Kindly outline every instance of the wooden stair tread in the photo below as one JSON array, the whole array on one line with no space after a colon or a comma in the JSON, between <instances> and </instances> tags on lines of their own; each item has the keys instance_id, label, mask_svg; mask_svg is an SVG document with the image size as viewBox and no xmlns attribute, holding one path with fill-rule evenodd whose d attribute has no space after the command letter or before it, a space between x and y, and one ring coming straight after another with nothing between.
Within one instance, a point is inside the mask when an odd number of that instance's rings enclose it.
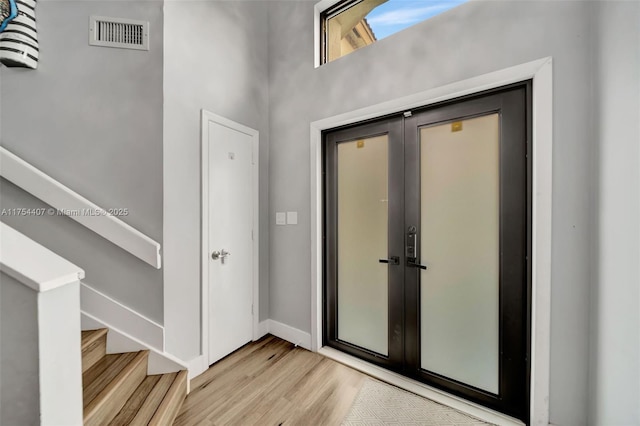
<instances>
[{"instance_id":1,"label":"wooden stair tread","mask_svg":"<svg viewBox=\"0 0 640 426\"><path fill-rule=\"evenodd\" d=\"M97 363L91 368L85 372L83 372L83 388L85 388L90 384L112 364L119 359L122 354L115 354L111 355L106 355Z\"/></svg>"},{"instance_id":2,"label":"wooden stair tread","mask_svg":"<svg viewBox=\"0 0 640 426\"><path fill-rule=\"evenodd\" d=\"M103 329L89 330L85 330L81 332L81 348L83 351L87 348L93 343L100 339L102 336L106 336L108 329L102 328Z\"/></svg>"},{"instance_id":3,"label":"wooden stair tread","mask_svg":"<svg viewBox=\"0 0 640 426\"><path fill-rule=\"evenodd\" d=\"M84 424L87 426L108 424L118 414L129 398L146 377L149 350L130 353L120 354L117 360L113 363L91 382L83 392L84 402Z\"/></svg>"},{"instance_id":4,"label":"wooden stair tread","mask_svg":"<svg viewBox=\"0 0 640 426\"><path fill-rule=\"evenodd\" d=\"M111 354L106 356L83 374L83 406L86 407L100 392L106 388L109 384L135 357L137 353L133 352L131 353Z\"/></svg>"},{"instance_id":5,"label":"wooden stair tread","mask_svg":"<svg viewBox=\"0 0 640 426\"><path fill-rule=\"evenodd\" d=\"M158 381L136 414L130 425L135 426L133 425L147 426L155 414L171 386L175 380L177 373L169 373L161 375Z\"/></svg>"},{"instance_id":6,"label":"wooden stair tread","mask_svg":"<svg viewBox=\"0 0 640 426\"><path fill-rule=\"evenodd\" d=\"M154 425L161 426L173 424L186 396L187 384L187 371L146 376L149 352L145 350L137 352L106 354L107 328L82 331L81 342L83 377L84 426L110 425L114 426L129 425Z\"/></svg>"},{"instance_id":7,"label":"wooden stair tread","mask_svg":"<svg viewBox=\"0 0 640 426\"><path fill-rule=\"evenodd\" d=\"M116 417L111 421L110 425L114 426L127 425L131 424L132 421L160 379L162 375L151 375L146 377L134 392L132 396L127 401Z\"/></svg>"},{"instance_id":8,"label":"wooden stair tread","mask_svg":"<svg viewBox=\"0 0 640 426\"><path fill-rule=\"evenodd\" d=\"M172 384L155 413L149 424L152 426L161 426L171 424L173 423L186 397L188 375L186 370L182 370L176 374L176 376Z\"/></svg>"},{"instance_id":9,"label":"wooden stair tread","mask_svg":"<svg viewBox=\"0 0 640 426\"><path fill-rule=\"evenodd\" d=\"M107 329L100 329L96 330L82 331L82 342L81 346L82 358L82 369L83 373L90 369L104 357L106 353L106 341Z\"/></svg>"}]
</instances>

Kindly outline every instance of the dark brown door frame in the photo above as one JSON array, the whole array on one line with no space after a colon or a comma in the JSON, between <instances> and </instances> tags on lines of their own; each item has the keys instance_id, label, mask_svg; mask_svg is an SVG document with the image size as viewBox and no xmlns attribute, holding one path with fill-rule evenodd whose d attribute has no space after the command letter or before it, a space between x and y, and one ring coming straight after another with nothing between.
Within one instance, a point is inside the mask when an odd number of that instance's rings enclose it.
<instances>
[{"instance_id":1,"label":"dark brown door frame","mask_svg":"<svg viewBox=\"0 0 640 426\"><path fill-rule=\"evenodd\" d=\"M420 293L418 269L407 270L405 281L405 334L417 338L405 340L406 373L426 383L528 422L529 404L530 336L529 313L531 280L530 243L531 221L530 174L531 166L527 143L527 95L530 85L521 85L515 88L503 89L479 97L451 103L412 114L405 122L406 166L405 224L416 226L420 236L420 209L419 128L496 113L500 114L500 210L499 325L499 354L499 394L495 395L445 377L420 369L420 318L419 313Z\"/></svg>"},{"instance_id":2,"label":"dark brown door frame","mask_svg":"<svg viewBox=\"0 0 640 426\"><path fill-rule=\"evenodd\" d=\"M388 272L389 290L389 352L386 356L338 339L337 331L338 323L337 300L337 255L327 256L328 252L337 254L337 197L325 197L324 232L324 262L325 274L324 297L327 302L324 306L324 344L390 369L403 363L404 351L404 335L402 331L404 323L403 309L404 299L404 240L403 235L392 231L389 225L388 244L388 258L395 256L401 257L399 265L389 264ZM324 145L323 166L325 178L325 193L337 194L337 148L339 143L383 135L388 135L389 157L389 189L388 216L390 225L403 220L404 193L403 189L404 163L404 151L402 147L402 121L400 117L395 117L368 123L333 132L326 136Z\"/></svg>"},{"instance_id":3,"label":"dark brown door frame","mask_svg":"<svg viewBox=\"0 0 640 426\"><path fill-rule=\"evenodd\" d=\"M532 174L531 129L531 82L513 85L415 110L406 117L401 113L377 120L323 132L324 211L323 226L324 302L323 341L329 346L517 418L529 424L531 349L531 230ZM419 236L419 128L498 112L501 116L500 133L500 340L499 394L495 395L445 377L420 369L419 286L417 269L408 265L404 250L407 225L415 225ZM337 145L341 142L382 134L389 134L389 176L390 180L389 221L403 227L394 231L389 226L389 255L400 256L400 267L389 267L389 356L385 357L337 339L337 323L336 210L337 206L335 169ZM391 177L400 172L401 178ZM396 333L399 325L402 332Z\"/></svg>"}]
</instances>

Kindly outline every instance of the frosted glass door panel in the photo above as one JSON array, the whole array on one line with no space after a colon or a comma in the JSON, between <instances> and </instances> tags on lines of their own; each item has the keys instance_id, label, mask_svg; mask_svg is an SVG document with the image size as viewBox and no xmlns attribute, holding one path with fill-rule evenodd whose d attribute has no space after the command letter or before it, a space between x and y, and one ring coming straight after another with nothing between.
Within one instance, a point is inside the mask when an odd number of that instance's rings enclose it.
<instances>
[{"instance_id":1,"label":"frosted glass door panel","mask_svg":"<svg viewBox=\"0 0 640 426\"><path fill-rule=\"evenodd\" d=\"M386 259L388 250L388 136L379 136L372 138L341 143L338 146L337 172L338 200L337 239L338 311L338 339L384 355L388 355L388 264L379 263L379 259Z\"/></svg>"},{"instance_id":2,"label":"frosted glass door panel","mask_svg":"<svg viewBox=\"0 0 640 426\"><path fill-rule=\"evenodd\" d=\"M421 202L421 225L420 260L429 267L420 273L421 308L420 313L421 341L421 368L496 394L499 380L499 115L493 114L463 121L461 130L452 123L423 128L420 132Z\"/></svg>"}]
</instances>

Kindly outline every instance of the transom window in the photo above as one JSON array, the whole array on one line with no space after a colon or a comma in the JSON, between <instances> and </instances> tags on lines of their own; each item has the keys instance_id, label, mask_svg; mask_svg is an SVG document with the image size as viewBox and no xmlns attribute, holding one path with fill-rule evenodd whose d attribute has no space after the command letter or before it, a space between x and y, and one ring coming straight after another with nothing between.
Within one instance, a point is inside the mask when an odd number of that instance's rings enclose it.
<instances>
[{"instance_id":1,"label":"transom window","mask_svg":"<svg viewBox=\"0 0 640 426\"><path fill-rule=\"evenodd\" d=\"M321 53L321 63L329 62L346 55L358 49L371 44L379 40L455 7L467 0L345 0L324 11L321 15L322 44Z\"/></svg>"}]
</instances>

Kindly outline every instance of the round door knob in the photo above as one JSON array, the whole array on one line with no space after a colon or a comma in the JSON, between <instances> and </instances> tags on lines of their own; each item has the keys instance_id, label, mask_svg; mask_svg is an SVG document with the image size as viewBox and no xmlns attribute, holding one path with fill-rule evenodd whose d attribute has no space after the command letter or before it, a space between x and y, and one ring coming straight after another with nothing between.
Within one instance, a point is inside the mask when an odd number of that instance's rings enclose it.
<instances>
[{"instance_id":1,"label":"round door knob","mask_svg":"<svg viewBox=\"0 0 640 426\"><path fill-rule=\"evenodd\" d=\"M214 251L211 256L213 260L215 260L219 259L221 255L220 251Z\"/></svg>"}]
</instances>

